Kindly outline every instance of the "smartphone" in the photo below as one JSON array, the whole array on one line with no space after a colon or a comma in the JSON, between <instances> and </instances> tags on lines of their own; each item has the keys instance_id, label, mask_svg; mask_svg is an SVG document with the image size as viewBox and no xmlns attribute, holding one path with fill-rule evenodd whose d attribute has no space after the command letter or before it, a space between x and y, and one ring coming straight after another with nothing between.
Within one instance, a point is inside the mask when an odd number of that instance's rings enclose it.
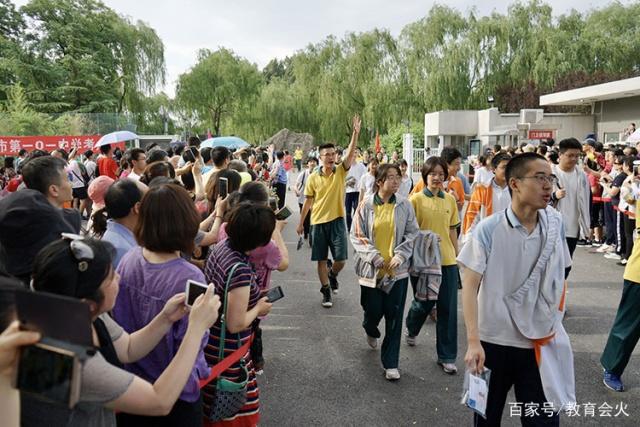
<instances>
[{"instance_id":1,"label":"smartphone","mask_svg":"<svg viewBox=\"0 0 640 427\"><path fill-rule=\"evenodd\" d=\"M278 210L277 207L277 199L274 197L270 197L269 200L269 205L270 207L274 212Z\"/></svg>"},{"instance_id":2,"label":"smartphone","mask_svg":"<svg viewBox=\"0 0 640 427\"><path fill-rule=\"evenodd\" d=\"M218 181L218 193L221 198L226 198L228 194L228 179L223 177L220 177Z\"/></svg>"},{"instance_id":3,"label":"smartphone","mask_svg":"<svg viewBox=\"0 0 640 427\"><path fill-rule=\"evenodd\" d=\"M197 298L201 295L205 293L208 287L207 285L202 283L191 280L187 280L186 285L185 294L186 292L186 297L185 302L187 306L191 307Z\"/></svg>"},{"instance_id":4,"label":"smartphone","mask_svg":"<svg viewBox=\"0 0 640 427\"><path fill-rule=\"evenodd\" d=\"M30 394L38 399L58 403L73 408L79 399L81 380L81 364L76 354L72 351L57 345L46 344L44 341L37 344L23 347L20 352L20 356L14 380L14 386L22 392Z\"/></svg>"},{"instance_id":5,"label":"smartphone","mask_svg":"<svg viewBox=\"0 0 640 427\"><path fill-rule=\"evenodd\" d=\"M265 295L270 303L272 303L284 297L284 294L281 287L277 286L270 289L269 290Z\"/></svg>"},{"instance_id":6,"label":"smartphone","mask_svg":"<svg viewBox=\"0 0 640 427\"><path fill-rule=\"evenodd\" d=\"M276 220L281 221L285 220L290 217L292 213L288 207L284 206L283 208L275 212Z\"/></svg>"},{"instance_id":7,"label":"smartphone","mask_svg":"<svg viewBox=\"0 0 640 427\"><path fill-rule=\"evenodd\" d=\"M186 163L187 162L195 162L195 160L198 155L198 149L195 147L188 147L184 152L183 156Z\"/></svg>"},{"instance_id":8,"label":"smartphone","mask_svg":"<svg viewBox=\"0 0 640 427\"><path fill-rule=\"evenodd\" d=\"M17 317L20 322L20 329L40 332L43 337L47 337L52 339L85 347L92 347L93 343L91 323L91 316L89 305L78 299L42 292L33 292L26 289L16 290L15 296Z\"/></svg>"}]
</instances>

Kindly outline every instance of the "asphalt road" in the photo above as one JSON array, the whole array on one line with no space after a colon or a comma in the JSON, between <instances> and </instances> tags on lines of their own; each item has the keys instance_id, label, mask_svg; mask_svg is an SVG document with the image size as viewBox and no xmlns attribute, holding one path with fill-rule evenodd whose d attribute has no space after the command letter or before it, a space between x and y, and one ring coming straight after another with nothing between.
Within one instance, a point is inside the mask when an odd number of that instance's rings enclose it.
<instances>
[{"instance_id":1,"label":"asphalt road","mask_svg":"<svg viewBox=\"0 0 640 427\"><path fill-rule=\"evenodd\" d=\"M459 301L458 366L461 372L455 376L446 376L436 364L435 324L428 320L419 337L417 347L408 347L403 340L400 353L401 380L391 383L384 379L378 351L368 348L361 325L362 311L359 302L360 293L351 259L339 277L340 290L331 309L322 308L315 264L310 261L310 248L306 245L299 251L294 250L296 242L295 227L299 218L295 196L290 191L287 196L288 205L296 212L291 218L284 234L290 254L290 267L286 272L273 274L272 285L282 285L286 296L274 305L272 312L263 322L265 366L264 373L258 379L261 391L261 425L266 426L456 426L471 425L471 411L459 404L463 378L463 360L466 342L461 306ZM578 404L586 405L580 408L580 416L562 417L561 425L590 425L637 426L640 415L640 360L637 350L623 377L627 391L616 394L602 386L602 370L599 359L614 317L621 293L623 268L585 248L577 248L569 282L568 309L565 327L570 336L574 352ZM520 425L518 417L510 417L508 406L503 417L503 425ZM516 402L512 392L508 401ZM405 311L411 301L408 294Z\"/></svg>"}]
</instances>

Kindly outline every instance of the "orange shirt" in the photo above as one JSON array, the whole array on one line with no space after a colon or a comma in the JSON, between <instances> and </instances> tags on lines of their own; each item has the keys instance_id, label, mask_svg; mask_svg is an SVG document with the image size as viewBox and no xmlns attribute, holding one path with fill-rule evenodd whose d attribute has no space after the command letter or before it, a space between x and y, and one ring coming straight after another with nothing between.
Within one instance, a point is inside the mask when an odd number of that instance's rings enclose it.
<instances>
[{"instance_id":1,"label":"orange shirt","mask_svg":"<svg viewBox=\"0 0 640 427\"><path fill-rule=\"evenodd\" d=\"M116 181L118 179L117 172L118 166L115 160L105 156L104 156L97 160L97 166L99 170L101 176L108 176Z\"/></svg>"},{"instance_id":2,"label":"orange shirt","mask_svg":"<svg viewBox=\"0 0 640 427\"><path fill-rule=\"evenodd\" d=\"M455 176L450 176L449 178L448 189L454 191L457 204L459 209L464 203L465 197L464 188L461 179Z\"/></svg>"},{"instance_id":3,"label":"orange shirt","mask_svg":"<svg viewBox=\"0 0 640 427\"><path fill-rule=\"evenodd\" d=\"M421 192L424 190L425 186L425 184L423 180L421 178L410 193L410 195L416 194Z\"/></svg>"},{"instance_id":4,"label":"orange shirt","mask_svg":"<svg viewBox=\"0 0 640 427\"><path fill-rule=\"evenodd\" d=\"M464 204L465 197L464 188L462 182L459 178L455 177L450 177L449 180L448 188L454 191L458 207L460 210L460 206ZM419 193L423 191L425 187L425 182L421 179L414 187L410 194L411 195Z\"/></svg>"}]
</instances>

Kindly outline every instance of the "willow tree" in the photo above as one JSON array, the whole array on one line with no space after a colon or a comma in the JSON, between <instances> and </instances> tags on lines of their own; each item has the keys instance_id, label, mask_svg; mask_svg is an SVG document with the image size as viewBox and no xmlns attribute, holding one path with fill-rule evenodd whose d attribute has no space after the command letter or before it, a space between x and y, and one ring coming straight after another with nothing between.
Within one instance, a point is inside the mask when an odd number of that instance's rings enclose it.
<instances>
[{"instance_id":1,"label":"willow tree","mask_svg":"<svg viewBox=\"0 0 640 427\"><path fill-rule=\"evenodd\" d=\"M201 121L211 126L216 135L220 134L222 121L229 115L233 115L243 103L250 103L257 97L262 80L262 76L255 65L239 57L229 50L223 48L213 52L204 48L198 54L198 62L188 71L179 76L176 92L176 98L181 105L194 111L198 114Z\"/></svg>"}]
</instances>

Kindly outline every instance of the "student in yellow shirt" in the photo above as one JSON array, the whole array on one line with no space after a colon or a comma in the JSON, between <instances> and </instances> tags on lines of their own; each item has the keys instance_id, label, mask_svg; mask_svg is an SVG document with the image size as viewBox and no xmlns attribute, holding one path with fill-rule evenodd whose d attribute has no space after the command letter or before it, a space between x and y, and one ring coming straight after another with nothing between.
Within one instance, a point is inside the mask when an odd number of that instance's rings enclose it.
<instances>
[{"instance_id":1,"label":"student in yellow shirt","mask_svg":"<svg viewBox=\"0 0 640 427\"><path fill-rule=\"evenodd\" d=\"M300 173L302 169L302 166L303 152L300 146L297 146L294 152L294 159L295 163L298 173Z\"/></svg>"},{"instance_id":2,"label":"student in yellow shirt","mask_svg":"<svg viewBox=\"0 0 640 427\"><path fill-rule=\"evenodd\" d=\"M447 374L454 375L457 371L455 363L457 356L457 296L459 277L456 259L458 248L456 228L460 225L456 200L452 195L443 191L443 183L448 179L448 165L441 157L430 157L422 167L422 178L426 185L425 189L420 193L412 195L409 200L413 206L420 230L429 230L437 234L440 238L440 248L442 277L437 301L421 301L414 298L406 319L407 333L406 341L408 345L412 346L416 345L416 337L435 303L438 311L436 331L437 335L437 343L438 363Z\"/></svg>"},{"instance_id":3,"label":"student in yellow shirt","mask_svg":"<svg viewBox=\"0 0 640 427\"><path fill-rule=\"evenodd\" d=\"M326 308L332 307L332 292L337 293L339 285L337 279L338 274L344 266L347 258L348 249L345 219L345 181L347 173L355 157L355 150L360 131L361 121L357 114L353 119L353 130L349 146L341 163L336 164L337 149L334 144L323 144L319 148L321 166L309 176L304 193L306 198L302 210L297 231L298 235L302 235L304 231L304 220L311 210L311 232L312 248L311 261L317 261L317 268L323 297L322 306ZM334 262L328 267L328 253L330 249Z\"/></svg>"},{"instance_id":4,"label":"student in yellow shirt","mask_svg":"<svg viewBox=\"0 0 640 427\"><path fill-rule=\"evenodd\" d=\"M640 244L637 240L633 247L632 253L627 262L624 273L624 281L621 299L607 342L600 360L604 370L603 382L606 387L617 392L623 391L624 387L621 377L640 338ZM640 202L636 202L637 208L640 208Z\"/></svg>"},{"instance_id":5,"label":"student in yellow shirt","mask_svg":"<svg viewBox=\"0 0 640 427\"><path fill-rule=\"evenodd\" d=\"M365 329L367 342L371 348L377 348L378 340L381 334L378 328L381 318L385 317L385 334L381 349L381 359L387 381L400 379L398 366L402 329L402 320L408 283L408 269L413 251L413 242L418 231L418 227L412 205L407 199L397 194L402 178L401 170L396 164L384 164L378 169L376 177L376 192L366 197L357 209L351 232L351 241L356 251L356 274L360 277L361 302L364 312L363 328Z\"/></svg>"}]
</instances>

